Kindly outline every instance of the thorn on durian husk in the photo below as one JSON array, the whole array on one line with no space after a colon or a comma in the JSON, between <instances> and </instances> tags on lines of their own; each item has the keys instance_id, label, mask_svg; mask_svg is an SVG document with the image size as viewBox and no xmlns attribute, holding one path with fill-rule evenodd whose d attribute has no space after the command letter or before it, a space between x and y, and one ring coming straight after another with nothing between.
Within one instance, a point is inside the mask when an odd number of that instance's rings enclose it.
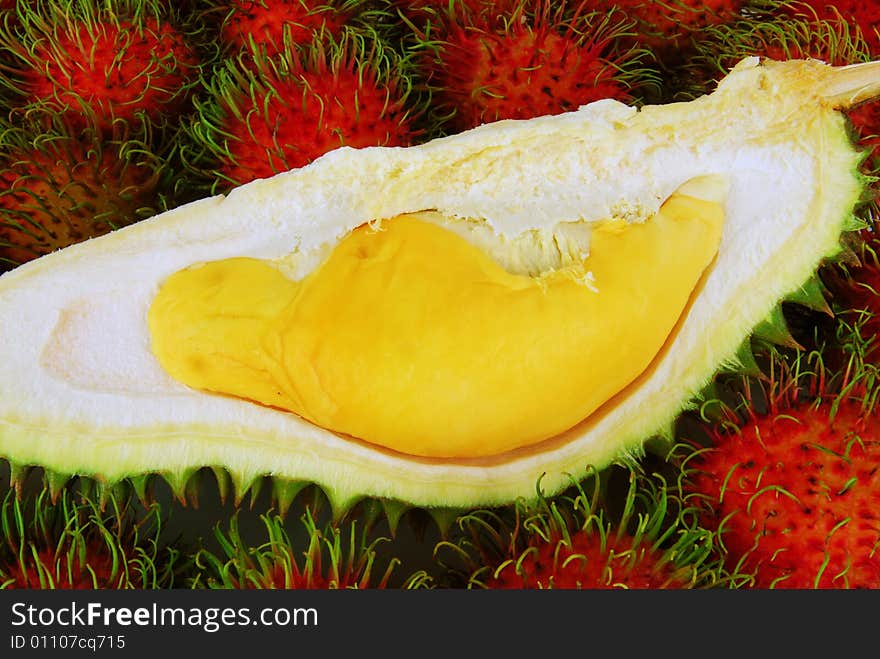
<instances>
[{"instance_id":1,"label":"thorn on durian husk","mask_svg":"<svg viewBox=\"0 0 880 659\"><path fill-rule=\"evenodd\" d=\"M716 377L700 392L697 398L698 402L698 406L696 410L700 418L714 418L718 413L720 404L721 390L721 384Z\"/></svg>"},{"instance_id":2,"label":"thorn on durian husk","mask_svg":"<svg viewBox=\"0 0 880 659\"><path fill-rule=\"evenodd\" d=\"M644 443L644 450L645 454L664 455L674 443L676 434L676 419L673 419L660 428L653 437L647 439ZM688 408L696 403L693 401L688 404Z\"/></svg>"},{"instance_id":3,"label":"thorn on durian husk","mask_svg":"<svg viewBox=\"0 0 880 659\"><path fill-rule=\"evenodd\" d=\"M6 460L5 461L9 468L9 479L11 487L15 490L18 496L21 496L27 481L35 468L30 465L26 465Z\"/></svg>"},{"instance_id":4,"label":"thorn on durian husk","mask_svg":"<svg viewBox=\"0 0 880 659\"><path fill-rule=\"evenodd\" d=\"M187 495L192 493L192 487L190 483L199 470L195 468L187 468L174 471L164 471L160 474L170 488L173 494L181 505L187 505L190 497Z\"/></svg>"},{"instance_id":5,"label":"thorn on durian husk","mask_svg":"<svg viewBox=\"0 0 880 659\"><path fill-rule=\"evenodd\" d=\"M412 505L401 501L386 499L367 498L360 502L360 509L366 523L370 526L384 519L388 523L389 532L393 539L396 535L400 521L405 514L413 508Z\"/></svg>"},{"instance_id":6,"label":"thorn on durian husk","mask_svg":"<svg viewBox=\"0 0 880 659\"><path fill-rule=\"evenodd\" d=\"M788 323L783 312L781 305L776 305L773 309L768 317L754 328L752 334L753 339L755 339L778 346L796 349L802 349L802 346L794 339L789 330Z\"/></svg>"},{"instance_id":7,"label":"thorn on durian husk","mask_svg":"<svg viewBox=\"0 0 880 659\"><path fill-rule=\"evenodd\" d=\"M57 502L57 500L61 492L70 480L70 476L65 474L58 473L48 469L44 469L44 478L50 494L50 498L53 503Z\"/></svg>"},{"instance_id":8,"label":"thorn on durian husk","mask_svg":"<svg viewBox=\"0 0 880 659\"><path fill-rule=\"evenodd\" d=\"M741 373L753 377L761 377L764 375L756 359L750 335L742 343L735 354L733 358L722 364L720 371L724 373Z\"/></svg>"},{"instance_id":9,"label":"thorn on durian husk","mask_svg":"<svg viewBox=\"0 0 880 659\"><path fill-rule=\"evenodd\" d=\"M446 537L449 533L457 519L466 511L460 508L441 508L430 508L424 509L436 525L441 537Z\"/></svg>"},{"instance_id":10,"label":"thorn on durian husk","mask_svg":"<svg viewBox=\"0 0 880 659\"><path fill-rule=\"evenodd\" d=\"M285 516L296 497L306 488L311 484L306 481L296 481L277 478L272 478L272 484L275 504L281 516Z\"/></svg>"}]
</instances>

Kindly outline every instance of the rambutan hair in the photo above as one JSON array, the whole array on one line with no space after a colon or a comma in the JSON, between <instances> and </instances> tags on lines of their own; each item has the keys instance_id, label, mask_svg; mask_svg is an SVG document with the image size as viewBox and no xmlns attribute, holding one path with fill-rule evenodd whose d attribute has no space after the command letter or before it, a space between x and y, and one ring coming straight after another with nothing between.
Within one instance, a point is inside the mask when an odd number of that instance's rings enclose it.
<instances>
[{"instance_id":1,"label":"rambutan hair","mask_svg":"<svg viewBox=\"0 0 880 659\"><path fill-rule=\"evenodd\" d=\"M832 22L846 27L865 41L872 56L880 55L880 5L862 0L835 0L831 3L817 0L764 0L760 4L765 11L769 10L774 16L783 20L790 18L816 23L823 21Z\"/></svg>"},{"instance_id":2,"label":"rambutan hair","mask_svg":"<svg viewBox=\"0 0 880 659\"><path fill-rule=\"evenodd\" d=\"M622 588L639 589L716 587L734 578L724 573L714 551L714 534L695 525L693 512L686 507L676 489L656 473L649 475L630 465L610 468L572 486L572 494L548 499L539 494L534 501L519 500L508 509L475 511L458 518L459 537L441 542L436 551L451 568L450 575L470 588L503 589L599 589Z\"/></svg>"},{"instance_id":3,"label":"rambutan hair","mask_svg":"<svg viewBox=\"0 0 880 659\"><path fill-rule=\"evenodd\" d=\"M374 18L374 12L365 0L208 0L198 12L199 19L215 26L225 53L230 55L247 49L260 51L267 55L276 55L292 48L307 46L326 37L336 40L341 39L345 27Z\"/></svg>"},{"instance_id":4,"label":"rambutan hair","mask_svg":"<svg viewBox=\"0 0 880 659\"><path fill-rule=\"evenodd\" d=\"M0 506L0 588L51 589L164 589L174 587L186 564L179 551L161 539L163 520L157 504L143 510L127 497L107 495L100 502L71 489L65 489L53 497L48 486L33 494L20 499L15 490L8 490Z\"/></svg>"},{"instance_id":5,"label":"rambutan hair","mask_svg":"<svg viewBox=\"0 0 880 659\"><path fill-rule=\"evenodd\" d=\"M150 137L149 127L140 127L132 136L118 124L111 138L97 129L73 131L65 124L57 121L49 125L41 119L10 124L0 121L0 264L8 268L67 246L105 233L140 220L165 209L167 201L163 191L168 185L167 154L156 153L149 145Z\"/></svg>"}]
</instances>

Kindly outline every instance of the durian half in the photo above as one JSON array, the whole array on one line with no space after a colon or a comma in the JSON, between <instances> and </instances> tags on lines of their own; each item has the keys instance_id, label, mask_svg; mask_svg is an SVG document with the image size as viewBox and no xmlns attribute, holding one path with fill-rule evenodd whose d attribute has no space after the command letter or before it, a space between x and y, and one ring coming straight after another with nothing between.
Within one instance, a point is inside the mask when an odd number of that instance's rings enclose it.
<instances>
[{"instance_id":1,"label":"durian half","mask_svg":"<svg viewBox=\"0 0 880 659\"><path fill-rule=\"evenodd\" d=\"M824 257L835 252L866 184L841 109L880 94L880 62L837 68L815 61L771 62L750 58L740 63L713 93L691 102L636 109L608 99L566 114L523 121L503 121L411 148L338 149L304 167L184 206L97 239L40 258L0 277L0 455L15 465L39 465L57 474L92 476L108 483L157 472L177 483L202 466L226 469L240 489L265 474L283 482L319 484L338 506L368 495L427 507L491 505L534 494L538 479L545 493L556 493L589 470L634 452L669 424L781 301L808 280Z\"/></svg>"}]
</instances>

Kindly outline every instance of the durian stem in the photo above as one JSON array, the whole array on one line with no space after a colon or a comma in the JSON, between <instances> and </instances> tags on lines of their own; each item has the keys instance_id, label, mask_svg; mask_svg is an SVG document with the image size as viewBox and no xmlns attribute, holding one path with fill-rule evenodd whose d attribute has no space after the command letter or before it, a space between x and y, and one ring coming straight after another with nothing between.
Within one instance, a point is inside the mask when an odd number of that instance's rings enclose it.
<instances>
[{"instance_id":1,"label":"durian stem","mask_svg":"<svg viewBox=\"0 0 880 659\"><path fill-rule=\"evenodd\" d=\"M820 95L837 108L842 109L850 108L860 103L880 97L880 61L867 62L831 68L829 76L820 89Z\"/></svg>"}]
</instances>

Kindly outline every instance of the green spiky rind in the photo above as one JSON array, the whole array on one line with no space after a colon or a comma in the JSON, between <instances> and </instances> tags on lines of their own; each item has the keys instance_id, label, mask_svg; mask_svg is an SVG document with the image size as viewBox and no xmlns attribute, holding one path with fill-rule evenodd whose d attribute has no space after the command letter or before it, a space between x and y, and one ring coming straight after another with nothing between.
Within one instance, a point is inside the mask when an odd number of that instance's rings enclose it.
<instances>
[{"instance_id":1,"label":"green spiky rind","mask_svg":"<svg viewBox=\"0 0 880 659\"><path fill-rule=\"evenodd\" d=\"M878 345L877 327L878 315L871 302L872 297L880 294L876 286L875 275L880 269L880 257L877 250L877 222L876 209L872 208L867 221L868 228L852 236L847 259L836 262L823 269L821 274L834 294L831 298L836 323L834 335L830 342L830 349L839 351L846 370L860 372L877 368L876 350ZM849 297L855 291L856 298Z\"/></svg>"},{"instance_id":2,"label":"green spiky rind","mask_svg":"<svg viewBox=\"0 0 880 659\"><path fill-rule=\"evenodd\" d=\"M732 23L715 25L706 29L702 40L695 44L695 54L690 63L692 77L714 79L727 74L733 65L744 57L759 52L768 44L775 44L791 57L802 56L804 49L811 46L823 49L834 64L869 62L871 58L867 45L859 33L852 34L847 25L826 21L777 21L757 10L747 17ZM721 366L721 372L760 377L764 374L754 355L774 345L798 348L783 311L783 303L791 302L822 313L830 313L827 294L817 275L813 275L798 288L783 297L767 318L756 326L732 359ZM840 240L823 258L816 268L848 260L851 256L848 245L854 235L866 227L865 217L876 199L874 185L878 178L864 171L864 164L872 152L868 149L860 149L854 175L858 180L861 194L853 203L854 212L847 212L840 224ZM849 124L849 139L854 143L857 137ZM693 98L709 90L703 87ZM699 75L697 71L705 71L708 75Z\"/></svg>"},{"instance_id":3,"label":"green spiky rind","mask_svg":"<svg viewBox=\"0 0 880 659\"><path fill-rule=\"evenodd\" d=\"M291 538L280 515L271 513L259 516L266 531L266 541L255 547L249 546L240 533L237 514L230 520L227 532L222 531L219 525L215 528L215 535L221 549L221 556L202 548L195 557L195 564L200 571L192 581L193 588L229 589L263 588L294 589L325 588L331 589L344 588L358 589L386 587L393 572L400 562L395 557L388 561L378 581L374 581L377 567L377 546L389 539L381 536L370 539L366 527L362 529L354 520L343 526L332 524L319 528L311 509L307 508L300 519L306 537L305 548L301 549Z\"/></svg>"},{"instance_id":4,"label":"green spiky rind","mask_svg":"<svg viewBox=\"0 0 880 659\"><path fill-rule=\"evenodd\" d=\"M771 312L766 319L757 325L752 332L752 339L763 342L797 349L801 347L795 340L791 334L783 310L781 306L776 306Z\"/></svg>"},{"instance_id":5,"label":"green spiky rind","mask_svg":"<svg viewBox=\"0 0 880 659\"><path fill-rule=\"evenodd\" d=\"M20 494L32 478L37 477L46 489L55 496L75 480L79 489L103 506L113 497L131 496L146 506L156 503L156 490L162 486L166 487L178 503L185 506L197 506L207 487L214 487L221 503L231 501L236 509L243 507L249 499L251 508L264 490L268 492L270 505L284 518L296 500L310 490L312 505L327 505L334 523L344 523L360 506L367 507L367 514L374 522L383 519L387 522L393 535L405 514L418 507L403 501L381 498L365 498L354 491L337 487L323 486L303 480L290 480L270 474L244 474L239 470L218 466L152 472L109 479L98 473L66 473L36 465L25 464L1 458L2 463L8 465L10 486ZM442 534L447 532L454 522L466 509L459 507L439 507L423 509Z\"/></svg>"},{"instance_id":6,"label":"green spiky rind","mask_svg":"<svg viewBox=\"0 0 880 659\"><path fill-rule=\"evenodd\" d=\"M103 225L112 230L154 215L172 206L170 190L175 174L170 164L171 154L151 147L153 133L149 123L118 124L112 134L102 134L89 119L86 128L75 131L58 117L48 122L36 117L29 116L16 122L0 118L0 178L9 185L34 165L40 170L27 172L28 179L36 185L46 185L55 195L49 200L32 192L28 181L14 190L9 187L0 190L0 222L39 241L47 229L39 222L39 215L46 215L59 224L68 223L70 217L78 217L97 227ZM85 157L90 167L88 174L99 184L106 184L106 190L88 188L79 199L76 193L94 181L79 179L73 172L84 165ZM0 270L19 264L4 251L17 246L0 238ZM125 177L131 171L137 180L126 184ZM111 170L103 169L109 158L115 165ZM8 196L13 200L5 204L4 196ZM107 174L109 178L104 182L101 177ZM20 201L30 196L31 202ZM31 158L43 158L39 163Z\"/></svg>"},{"instance_id":7,"label":"green spiky rind","mask_svg":"<svg viewBox=\"0 0 880 659\"><path fill-rule=\"evenodd\" d=\"M656 557L652 569L658 571L671 567L665 586L684 588L709 588L735 583L735 575L725 572L716 551L714 534L695 524L694 510L683 505L681 496L657 474L648 475L639 469L623 468L627 478L626 492L609 491L610 470L593 473L592 477L573 484L573 495L562 495L551 499L540 496L534 502L521 499L506 510L477 510L459 518L458 524L461 535L454 541L442 541L436 548L435 554L450 553L454 562L464 566L451 568L454 580L464 578L467 588L491 588L491 580L505 570L514 569L519 576L522 562L539 545L554 545L554 562L564 555L566 560L603 561L607 585L619 585L614 572L622 566L614 561L625 557L622 567L626 573L649 552ZM569 555L573 535L582 533L598 535L601 551L599 556ZM631 536L632 548L624 552L606 551L613 540L624 535ZM552 574L547 581L526 587L554 588ZM595 587L585 583L582 587Z\"/></svg>"},{"instance_id":8,"label":"green spiky rind","mask_svg":"<svg viewBox=\"0 0 880 659\"><path fill-rule=\"evenodd\" d=\"M410 509L409 505L403 502L386 499L381 500L382 511L388 522L390 532L393 537L404 514Z\"/></svg>"},{"instance_id":9,"label":"green spiky rind","mask_svg":"<svg viewBox=\"0 0 880 659\"><path fill-rule=\"evenodd\" d=\"M77 25L83 25L89 34L98 34L102 24L118 28L121 21L131 21L135 29L143 29L147 18L171 24L180 31L186 41L207 63L217 56L216 44L209 33L188 13L160 0L114 0L104 3L87 0L18 0L15 20L0 21L0 53L12 64L6 65L0 64L0 87L9 108L21 113L52 117L65 107L86 115L93 113L93 109L83 97L73 101L56 99L26 100L20 77L22 69L41 70L45 68L45 55L38 49L48 46L57 48L58 37ZM194 88L197 82L197 75L187 77L171 94L169 101L186 97ZM149 120L157 127L176 127L177 118L160 112ZM178 70L185 64L173 59L162 64L170 70ZM70 53L56 52L59 61L65 61L70 57ZM110 122L115 125L124 120L117 117ZM202 64L196 64L196 73Z\"/></svg>"},{"instance_id":10,"label":"green spiky rind","mask_svg":"<svg viewBox=\"0 0 880 659\"><path fill-rule=\"evenodd\" d=\"M828 300L831 295L817 274L805 282L800 288L786 296L785 302L793 303L814 311L828 315L834 315Z\"/></svg>"},{"instance_id":11,"label":"green spiky rind","mask_svg":"<svg viewBox=\"0 0 880 659\"><path fill-rule=\"evenodd\" d=\"M357 487L346 482L340 482L334 484L314 483L319 488L327 489L327 497L332 503L335 517L340 518L356 503L362 500L363 494ZM97 483L104 483L106 488L133 478L139 491L144 491L146 483L156 476L152 474L136 473L126 473L124 468L117 473L76 472L70 475L91 479ZM757 365L751 345L751 337L747 337L735 359L728 360L726 367L735 372L762 375L762 370ZM196 467L182 468L176 466L159 472L164 477L169 477L169 484L181 500L186 500L185 487L194 473L205 465ZM631 467L637 465L644 455L645 448L643 444L645 437L641 436L638 441L624 447L608 458L604 464L617 463ZM31 465L36 466L36 462L31 463L27 458L11 458L7 457L12 466L13 484L16 484L28 475ZM702 387L694 392L694 397L682 404L681 409L669 412L668 420L672 424L683 410L700 404L699 391L714 379L709 377ZM434 518L442 529L446 525L450 516L454 516L456 508L449 511L439 508L428 510L440 514L443 518ZM243 484L236 486L236 492L244 492ZM272 474L264 474L274 483L276 479ZM294 481L297 488L301 487L301 481ZM259 479L249 481L258 484L263 480ZM227 468L222 466L217 466L218 470Z\"/></svg>"},{"instance_id":12,"label":"green spiky rind","mask_svg":"<svg viewBox=\"0 0 880 659\"><path fill-rule=\"evenodd\" d=\"M340 39L326 38L302 48L286 50L271 57L253 49L225 59L209 74L201 76L201 91L194 100L195 112L190 122L182 126L185 133L181 156L186 170L193 175L192 185L206 194L217 194L243 182L231 179L219 168L220 163L236 161L227 141L232 138L223 128L229 117L243 122L249 114L262 106L265 99L283 97L272 80L296 80L300 69L333 71L350 65L361 76L372 76L404 105L405 109L399 120L418 122L425 109L426 99L418 99L411 86L411 56L399 54L372 28L346 28ZM280 145L273 153L274 158L284 161Z\"/></svg>"},{"instance_id":13,"label":"green spiky rind","mask_svg":"<svg viewBox=\"0 0 880 659\"><path fill-rule=\"evenodd\" d=\"M530 0L514 0L505 13L491 12L491 2L479 12L473 12L463 0L451 0L446 7L434 9L424 25L417 26L400 14L409 29L402 47L416 57L420 73L416 82L417 89L430 100L428 117L429 137L441 137L457 131L451 125L457 110L437 103L437 98L445 91L431 71L442 71L450 65L444 57L444 50L454 46L449 37L450 28L472 33L490 30L492 34L509 34L515 27L524 25L529 31L554 30L565 36L577 47L594 44L604 44L603 58L615 81L629 91L631 104L640 105L660 92L660 76L651 50L632 43L634 22L615 7L605 10L585 10L586 3L575 0L556 3ZM490 90L478 90L482 94L493 95Z\"/></svg>"},{"instance_id":14,"label":"green spiky rind","mask_svg":"<svg viewBox=\"0 0 880 659\"><path fill-rule=\"evenodd\" d=\"M66 489L55 495L45 488L27 500L19 498L12 489L8 491L0 507L0 528L4 542L0 549L0 588L16 587L15 573L27 575L28 588L52 589L65 588L71 583L90 583L92 588L137 589L164 589L172 587L183 566L178 550L159 541L163 523L158 506L152 507L136 518L125 500L111 497L103 506L81 494ZM109 574L101 574L108 563Z\"/></svg>"},{"instance_id":15,"label":"green spiky rind","mask_svg":"<svg viewBox=\"0 0 880 659\"><path fill-rule=\"evenodd\" d=\"M755 357L755 351L752 342L751 336L745 338L736 352L732 357L721 364L719 368L719 373L740 373L754 377L758 377L763 373ZM711 381L705 384L711 384Z\"/></svg>"}]
</instances>

